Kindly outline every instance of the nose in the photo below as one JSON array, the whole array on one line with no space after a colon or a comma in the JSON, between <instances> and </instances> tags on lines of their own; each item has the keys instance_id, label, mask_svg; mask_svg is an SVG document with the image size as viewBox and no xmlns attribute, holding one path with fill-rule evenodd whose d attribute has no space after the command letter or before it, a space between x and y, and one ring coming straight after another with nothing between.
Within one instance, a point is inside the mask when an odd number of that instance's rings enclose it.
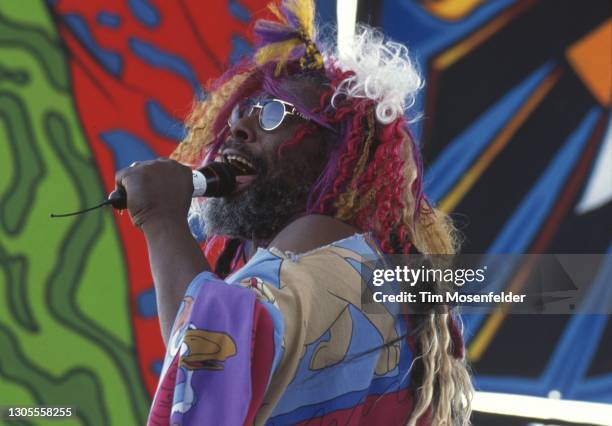
<instances>
[{"instance_id":1,"label":"nose","mask_svg":"<svg viewBox=\"0 0 612 426\"><path fill-rule=\"evenodd\" d=\"M256 125L253 119L253 115L249 116L244 116L239 119L234 125L230 127L230 131L232 138L239 142L246 143L251 143L255 142L255 138L256 134L255 130L253 126Z\"/></svg>"}]
</instances>

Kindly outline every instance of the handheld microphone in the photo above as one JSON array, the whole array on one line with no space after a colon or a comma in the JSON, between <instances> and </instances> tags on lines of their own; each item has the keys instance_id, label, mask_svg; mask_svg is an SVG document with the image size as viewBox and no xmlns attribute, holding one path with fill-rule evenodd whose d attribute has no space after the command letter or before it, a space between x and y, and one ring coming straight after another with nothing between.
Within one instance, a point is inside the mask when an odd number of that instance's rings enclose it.
<instances>
[{"instance_id":1,"label":"handheld microphone","mask_svg":"<svg viewBox=\"0 0 612 426\"><path fill-rule=\"evenodd\" d=\"M239 169L227 163L214 162L200 169L192 171L193 185L194 189L191 197L219 197L231 194L236 187L236 176L242 174ZM127 194L123 188L116 188L108 197L107 204L116 209L121 210L127 208Z\"/></svg>"},{"instance_id":2,"label":"handheld microphone","mask_svg":"<svg viewBox=\"0 0 612 426\"><path fill-rule=\"evenodd\" d=\"M192 197L219 197L231 194L236 188L236 176L244 175L244 172L236 167L228 163L214 162L200 169L192 171L193 183L193 189ZM96 209L105 205L109 205L118 210L122 210L127 208L127 194L124 188L119 187L109 194L108 199L96 206L72 213L62 214L51 214L50 218L72 216Z\"/></svg>"}]
</instances>

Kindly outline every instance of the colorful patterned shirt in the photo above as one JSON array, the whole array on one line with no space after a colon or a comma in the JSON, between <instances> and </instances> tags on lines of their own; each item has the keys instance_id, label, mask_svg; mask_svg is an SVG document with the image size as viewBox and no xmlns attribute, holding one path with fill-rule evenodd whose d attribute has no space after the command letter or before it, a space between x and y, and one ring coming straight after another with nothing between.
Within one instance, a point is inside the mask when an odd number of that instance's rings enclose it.
<instances>
[{"instance_id":1,"label":"colorful patterned shirt","mask_svg":"<svg viewBox=\"0 0 612 426\"><path fill-rule=\"evenodd\" d=\"M149 425L259 425L320 424L363 425L405 425L413 407L413 391L410 368L414 350L405 316L393 313L382 305L371 311L362 308L362 279L369 280L374 263L384 259L375 241L367 235L357 234L348 238L303 254L284 253L274 248L258 250L243 267L222 281L209 271L199 274L188 287L173 327L161 376L149 417Z\"/></svg>"}]
</instances>

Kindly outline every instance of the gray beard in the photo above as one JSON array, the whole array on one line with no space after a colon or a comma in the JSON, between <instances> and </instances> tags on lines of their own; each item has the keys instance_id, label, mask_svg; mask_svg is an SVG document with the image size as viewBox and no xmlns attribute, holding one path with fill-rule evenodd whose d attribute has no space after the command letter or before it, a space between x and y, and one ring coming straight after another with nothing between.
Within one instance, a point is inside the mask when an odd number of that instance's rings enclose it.
<instances>
[{"instance_id":1,"label":"gray beard","mask_svg":"<svg viewBox=\"0 0 612 426\"><path fill-rule=\"evenodd\" d=\"M290 182L286 176L271 177L267 176L258 176L251 185L241 193L230 197L214 198L208 198L203 204L203 208L201 213L204 230L206 236L221 235L248 240L264 241L269 240L285 226L287 225L291 218L305 210L307 197L313 182Z\"/></svg>"}]
</instances>

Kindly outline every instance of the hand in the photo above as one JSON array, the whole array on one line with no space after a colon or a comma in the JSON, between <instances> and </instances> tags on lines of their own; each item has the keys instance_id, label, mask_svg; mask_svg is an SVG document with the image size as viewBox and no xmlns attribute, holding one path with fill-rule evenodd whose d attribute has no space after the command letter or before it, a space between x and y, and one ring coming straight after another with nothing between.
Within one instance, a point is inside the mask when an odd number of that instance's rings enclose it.
<instances>
[{"instance_id":1,"label":"hand","mask_svg":"<svg viewBox=\"0 0 612 426\"><path fill-rule=\"evenodd\" d=\"M133 224L140 228L151 223L169 221L180 224L185 224L193 192L192 169L172 160L163 158L157 160L138 162L127 168L120 170L116 173L115 179L117 187L123 187L128 195L127 200L127 207Z\"/></svg>"}]
</instances>

